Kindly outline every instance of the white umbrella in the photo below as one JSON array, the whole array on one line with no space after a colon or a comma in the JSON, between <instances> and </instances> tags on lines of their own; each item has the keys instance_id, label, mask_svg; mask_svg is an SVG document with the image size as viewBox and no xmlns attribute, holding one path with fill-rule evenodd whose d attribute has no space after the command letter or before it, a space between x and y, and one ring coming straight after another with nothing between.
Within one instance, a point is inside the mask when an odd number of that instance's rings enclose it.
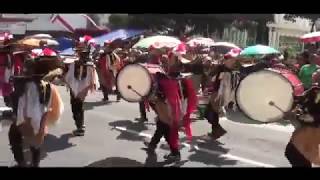
<instances>
[{"instance_id":1,"label":"white umbrella","mask_svg":"<svg viewBox=\"0 0 320 180\"><path fill-rule=\"evenodd\" d=\"M51 35L47 34L34 34L36 35L32 35L29 37L36 38L53 38Z\"/></svg>"},{"instance_id":2,"label":"white umbrella","mask_svg":"<svg viewBox=\"0 0 320 180\"><path fill-rule=\"evenodd\" d=\"M217 42L213 44L212 47L214 47L214 51L222 54L228 53L230 50L235 49L241 49L238 46L232 43L226 42Z\"/></svg>"},{"instance_id":3,"label":"white umbrella","mask_svg":"<svg viewBox=\"0 0 320 180\"><path fill-rule=\"evenodd\" d=\"M222 47L226 47L231 49L235 48L240 49L238 46L232 43L226 42L216 42L211 46L215 47L219 47L218 46Z\"/></svg>"}]
</instances>

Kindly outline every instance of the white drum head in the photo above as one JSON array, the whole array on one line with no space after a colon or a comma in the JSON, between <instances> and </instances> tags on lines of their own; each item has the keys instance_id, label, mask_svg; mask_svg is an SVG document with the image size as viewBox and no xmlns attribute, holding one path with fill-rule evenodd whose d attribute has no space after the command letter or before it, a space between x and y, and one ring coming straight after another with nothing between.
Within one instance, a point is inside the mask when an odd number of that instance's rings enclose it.
<instances>
[{"instance_id":1,"label":"white drum head","mask_svg":"<svg viewBox=\"0 0 320 180\"><path fill-rule=\"evenodd\" d=\"M131 64L133 65L128 65L123 68L118 74L116 83L117 87L118 90L124 100L131 102L139 102L141 101L143 97L148 96L151 90L152 86L152 80L150 75L147 69L140 65L136 64Z\"/></svg>"},{"instance_id":2,"label":"white drum head","mask_svg":"<svg viewBox=\"0 0 320 180\"><path fill-rule=\"evenodd\" d=\"M256 72L250 74L241 81L237 89L236 95L236 99L239 109L251 119L266 123L273 122L280 120L283 116L283 112L290 111L293 105L293 88L290 82L284 77L280 74L271 71L265 70L260 71ZM271 101L273 104L269 105Z\"/></svg>"}]
</instances>

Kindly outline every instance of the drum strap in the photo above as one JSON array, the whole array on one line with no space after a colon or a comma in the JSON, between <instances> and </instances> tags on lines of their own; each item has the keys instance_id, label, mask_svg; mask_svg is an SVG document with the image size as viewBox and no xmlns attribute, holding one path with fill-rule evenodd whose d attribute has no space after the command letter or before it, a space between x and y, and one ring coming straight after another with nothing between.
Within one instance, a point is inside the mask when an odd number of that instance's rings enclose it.
<instances>
[{"instance_id":1,"label":"drum strap","mask_svg":"<svg viewBox=\"0 0 320 180\"><path fill-rule=\"evenodd\" d=\"M10 54L7 54L7 60L6 64L7 68L11 68L13 64L12 59Z\"/></svg>"},{"instance_id":2,"label":"drum strap","mask_svg":"<svg viewBox=\"0 0 320 180\"><path fill-rule=\"evenodd\" d=\"M233 90L237 87L238 83L240 80L240 76L238 72L232 72L231 78L231 82L232 84L231 89Z\"/></svg>"},{"instance_id":3,"label":"drum strap","mask_svg":"<svg viewBox=\"0 0 320 180\"><path fill-rule=\"evenodd\" d=\"M182 80L178 80L179 87L179 91L181 99L183 100L185 97L184 96L183 89Z\"/></svg>"}]
</instances>

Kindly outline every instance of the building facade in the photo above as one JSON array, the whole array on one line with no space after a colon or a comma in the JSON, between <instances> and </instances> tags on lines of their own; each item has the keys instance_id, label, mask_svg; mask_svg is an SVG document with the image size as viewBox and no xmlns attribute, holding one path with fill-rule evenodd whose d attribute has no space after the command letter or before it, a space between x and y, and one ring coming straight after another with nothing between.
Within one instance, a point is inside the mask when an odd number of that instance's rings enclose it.
<instances>
[{"instance_id":1,"label":"building facade","mask_svg":"<svg viewBox=\"0 0 320 180\"><path fill-rule=\"evenodd\" d=\"M266 24L269 29L269 46L271 46L280 50L282 50L287 47L293 48L296 52L302 50L303 48L303 44L299 39L299 37L311 31L311 21L307 19L298 18L297 17L295 22L285 20L284 17L285 14L275 14L274 17L274 22L272 23Z\"/></svg>"}]
</instances>

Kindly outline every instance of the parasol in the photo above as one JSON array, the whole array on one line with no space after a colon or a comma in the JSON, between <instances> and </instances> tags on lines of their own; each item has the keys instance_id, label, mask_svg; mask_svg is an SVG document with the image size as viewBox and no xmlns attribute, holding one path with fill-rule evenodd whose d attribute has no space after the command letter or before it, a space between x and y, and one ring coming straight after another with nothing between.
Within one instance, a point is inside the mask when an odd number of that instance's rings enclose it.
<instances>
[{"instance_id":1,"label":"parasol","mask_svg":"<svg viewBox=\"0 0 320 180\"><path fill-rule=\"evenodd\" d=\"M37 34L29 36L31 38L42 39L46 39L53 38L51 35L47 34Z\"/></svg>"},{"instance_id":2,"label":"parasol","mask_svg":"<svg viewBox=\"0 0 320 180\"><path fill-rule=\"evenodd\" d=\"M319 42L320 40L320 32L311 32L313 33L309 33L304 35L300 37L300 40L304 42L305 43L310 43Z\"/></svg>"},{"instance_id":3,"label":"parasol","mask_svg":"<svg viewBox=\"0 0 320 180\"><path fill-rule=\"evenodd\" d=\"M46 41L48 45L52 46L56 46L60 44L55 40L51 39L43 39L29 38L25 38L27 39L23 39L17 42L17 44L22 45L34 47L40 47L40 42L42 41Z\"/></svg>"},{"instance_id":4,"label":"parasol","mask_svg":"<svg viewBox=\"0 0 320 180\"><path fill-rule=\"evenodd\" d=\"M210 47L214 47L215 52L220 52L218 53L224 54L228 52L232 49L241 49L238 46L232 43L226 42L217 42L215 43Z\"/></svg>"},{"instance_id":5,"label":"parasol","mask_svg":"<svg viewBox=\"0 0 320 180\"><path fill-rule=\"evenodd\" d=\"M152 46L155 48L173 48L181 44L181 41L178 39L174 37L168 36L150 36L152 37L148 37L141 40L132 47L135 48L142 48L147 49Z\"/></svg>"},{"instance_id":6,"label":"parasol","mask_svg":"<svg viewBox=\"0 0 320 180\"><path fill-rule=\"evenodd\" d=\"M281 53L277 50L271 47L262 45L254 45L256 46L251 46L244 49L240 54L242 56L251 56L260 55L275 54L279 54Z\"/></svg>"},{"instance_id":7,"label":"parasol","mask_svg":"<svg viewBox=\"0 0 320 180\"><path fill-rule=\"evenodd\" d=\"M191 47L195 47L200 46L209 47L214 45L215 44L213 39L209 38L199 37L195 38L194 38L188 41L186 44Z\"/></svg>"}]
</instances>

